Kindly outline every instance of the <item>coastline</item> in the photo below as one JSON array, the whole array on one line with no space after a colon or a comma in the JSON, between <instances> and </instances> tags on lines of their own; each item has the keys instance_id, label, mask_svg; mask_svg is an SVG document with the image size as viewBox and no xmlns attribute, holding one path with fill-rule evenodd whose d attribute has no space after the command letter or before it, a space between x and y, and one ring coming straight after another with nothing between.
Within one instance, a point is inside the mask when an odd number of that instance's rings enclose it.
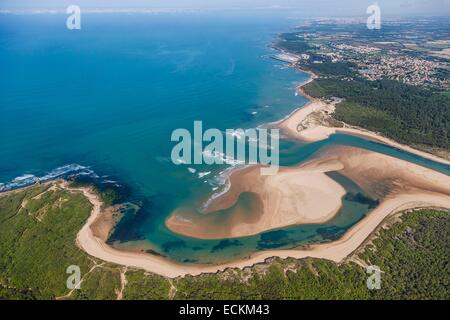
<instances>
[{"instance_id":1,"label":"coastline","mask_svg":"<svg viewBox=\"0 0 450 320\"><path fill-rule=\"evenodd\" d=\"M299 131L297 129L298 125L303 121L304 121L315 112L330 111L335 106L329 105L319 100L310 102L302 108L297 109L289 118L287 118L278 124L280 128L285 130L292 136L300 140L307 142L315 142L326 139L331 135L337 133L359 136L369 140L387 145L419 156L433 161L448 165L450 165L450 161L427 152L416 149L407 145L401 144L379 134L358 128L348 127L336 127L316 126Z\"/></svg>"},{"instance_id":2,"label":"coastline","mask_svg":"<svg viewBox=\"0 0 450 320\"><path fill-rule=\"evenodd\" d=\"M391 215L406 211L420 208L431 207L450 209L450 197L437 194L423 192L400 195L382 202L379 206L370 212L367 216L352 227L338 240L324 244L310 245L307 249L275 250L262 251L253 253L249 257L224 264L216 265L197 265L179 264L162 257L146 253L126 252L115 249L109 246L104 242L94 236L90 227L100 214L101 202L99 198L85 190L84 192L93 205L92 214L77 236L77 244L88 254L103 260L118 264L142 269L171 278L208 273L216 273L231 268L241 268L250 267L256 264L263 263L268 259L274 257L286 258L290 257L299 259L309 257L321 258L337 262L341 262L359 248L384 220ZM306 139L296 129L299 123L318 110L323 110L324 103L317 99L312 99L308 104L296 110L279 123L280 127L286 128L299 139ZM450 162L433 155L397 143L374 133L367 133L363 131L354 129L330 128L323 127L317 132L327 136L339 130L344 133L357 134L408 151L432 160L447 164ZM302 84L299 88L314 80L314 74L310 79ZM317 133L313 138L318 139ZM295 131L291 130L294 124Z\"/></svg>"},{"instance_id":3,"label":"coastline","mask_svg":"<svg viewBox=\"0 0 450 320\"><path fill-rule=\"evenodd\" d=\"M81 192L88 199L92 206L91 214L77 235L76 241L78 246L89 255L116 264L142 269L171 278L189 275L198 275L204 273L215 273L230 268L243 268L252 266L273 257L287 258L289 257L298 259L308 257L320 258L337 262L341 262L359 248L384 220L391 215L413 209L432 207L450 209L450 196L431 192L419 191L396 195L384 201L364 218L351 228L338 240L327 243L311 245L302 249L257 251L246 258L219 265L193 265L176 263L165 258L145 253L131 252L114 249L106 243L104 237L95 236L92 227L103 214L102 208L103 204L98 194L88 187L72 188L64 181L61 186L72 192ZM309 141L318 141L326 138L331 134L338 132L358 135L400 149L413 153L428 159L450 165L450 162L428 153L403 145L374 133L352 128L344 128L317 126L300 131L297 130L299 123L307 119L312 113L324 110L330 106L318 99L312 99L309 103L293 112L285 119L279 122L279 126L285 129L299 139ZM311 78L302 84L300 88L308 83L315 79Z\"/></svg>"},{"instance_id":4,"label":"coastline","mask_svg":"<svg viewBox=\"0 0 450 320\"><path fill-rule=\"evenodd\" d=\"M247 258L220 265L196 265L180 264L158 256L145 253L122 251L112 248L99 238L95 237L91 229L91 225L102 213L101 208L102 202L98 195L89 188L71 188L67 186L63 186L73 192L82 192L92 205L91 215L77 235L76 241L78 246L89 255L105 261L129 267L134 267L170 278L182 277L188 275L194 276L205 273L216 273L231 268L242 268L250 267L256 264L263 263L268 259L273 257L298 259L309 257L325 259L339 263L357 250L387 217L397 213L420 208L441 208L450 210L450 196L444 196L433 193L416 193L401 195L387 200L375 209L369 215L347 231L339 240L327 243L312 245L305 249L277 250L272 250L257 252Z\"/></svg>"},{"instance_id":5,"label":"coastline","mask_svg":"<svg viewBox=\"0 0 450 320\"><path fill-rule=\"evenodd\" d=\"M310 101L302 107L296 109L287 117L274 124L281 129L285 130L293 137L306 142L315 142L326 139L331 135L336 133L340 133L358 136L399 149L442 164L450 165L450 161L430 153L397 142L380 134L366 130L361 128L351 127L345 124L345 127L330 127L317 124L299 131L298 128L301 123L308 120L310 116L317 112L323 112L332 113L335 108L335 103L326 103L320 99L315 98L310 96L304 92L303 87L318 77L317 75L310 71L300 70L311 75L309 79L297 87L298 92L299 92Z\"/></svg>"},{"instance_id":6,"label":"coastline","mask_svg":"<svg viewBox=\"0 0 450 320\"><path fill-rule=\"evenodd\" d=\"M222 196L213 200L206 214L199 215L188 211L176 210L166 220L166 226L175 233L198 239L217 239L245 237L289 226L326 223L335 217L342 205L342 199L346 193L340 185L325 175L326 172L337 172L354 182L372 198L382 201L398 194L409 194L413 191L435 192L450 197L450 176L425 167L386 155L355 147L343 146L336 146L320 152L316 158L296 167L281 168L276 176L259 176L258 167L251 167L234 173L230 178L231 189ZM237 210L228 211L225 220L221 215L222 210L234 209L238 202L239 197L249 192L258 196L262 205L258 208L250 208L244 213Z\"/></svg>"},{"instance_id":7,"label":"coastline","mask_svg":"<svg viewBox=\"0 0 450 320\"><path fill-rule=\"evenodd\" d=\"M298 249L261 251L253 253L246 258L223 264L213 265L197 265L177 263L163 257L146 253L119 250L111 247L102 239L96 237L91 227L103 214L107 214L107 208L103 208L103 203L100 197L92 187L71 187L67 181L59 179L47 183L49 187L58 187L71 192L82 193L92 206L91 214L76 236L76 245L87 254L104 261L132 268L140 269L169 278L183 277L189 275L212 274L224 271L228 269L242 269L256 265L266 263L268 259L278 257L282 259L291 258L300 259L309 257L329 260L340 264L364 245L368 239L387 218L395 214L422 208L432 208L450 210L450 197L431 192L414 192L410 194L400 194L385 201L375 209L365 218L353 226L338 240L326 243L309 245ZM17 189L13 192L19 192L24 189Z\"/></svg>"}]
</instances>

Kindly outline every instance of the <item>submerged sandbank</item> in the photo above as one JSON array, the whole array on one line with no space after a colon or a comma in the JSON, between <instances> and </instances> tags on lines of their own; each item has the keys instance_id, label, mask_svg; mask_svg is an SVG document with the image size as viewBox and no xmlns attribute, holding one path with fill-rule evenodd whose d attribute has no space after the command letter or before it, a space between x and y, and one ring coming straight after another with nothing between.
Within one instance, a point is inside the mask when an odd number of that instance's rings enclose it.
<instances>
[{"instance_id":1,"label":"submerged sandbank","mask_svg":"<svg viewBox=\"0 0 450 320\"><path fill-rule=\"evenodd\" d=\"M432 170L391 157L373 152L349 147L337 147L320 154L321 163L319 167L330 166L373 194L383 196L383 201L363 219L351 228L337 241L309 246L301 249L259 251L252 254L247 258L219 265L184 264L176 263L163 257L140 252L124 251L113 248L92 231L91 227L103 214L101 201L98 195L88 188L71 189L67 185L63 186L75 192L82 192L92 204L91 215L77 236L77 245L88 254L102 260L126 266L139 268L171 278L188 275L197 275L203 273L212 273L231 268L242 268L263 262L269 257L294 258L314 257L340 262L356 250L388 215L410 209L428 207L433 207L450 209L450 177ZM330 133L339 132L357 134L438 162L449 164L448 161L394 142L375 134L356 129L323 127L317 124L300 131L298 125L314 112L331 107L320 101L314 100L306 106L294 112L289 118L284 120L281 125L299 139L315 141L328 137ZM261 190L272 187L274 191L286 179L300 190L303 185L291 177L312 174L317 175L313 180L317 180L323 193L330 181L323 178L324 170L313 171L310 162L300 167L283 169L280 176L264 184ZM208 215L213 215L212 210L219 210L236 204L238 195L249 191L244 188L257 187L238 179L228 192L212 203ZM278 215L260 215L252 218L255 222L253 227L243 224L232 224L231 233L248 233L265 226L260 221L287 223L283 220L272 219ZM314 195L300 197L304 201L314 199ZM281 212L280 217L292 215L292 212ZM314 217L325 218L331 211ZM314 200L311 205L316 206L320 201ZM295 192L287 188L292 197ZM313 173L302 172L306 168ZM107 232L107 228L102 230L103 235ZM265 200L260 197L261 205ZM249 168L250 173L255 168Z\"/></svg>"},{"instance_id":2,"label":"submerged sandbank","mask_svg":"<svg viewBox=\"0 0 450 320\"><path fill-rule=\"evenodd\" d=\"M178 209L166 220L167 227L177 233L196 238L207 239L217 239L243 237L258 234L268 230L299 224L323 223L333 218L342 206L342 198L346 192L342 186L329 177L324 173L342 169L342 163L331 161L323 161L319 159L308 163L296 168L282 168L276 175L268 176L261 176L259 166L255 166L232 173L230 180L231 186L227 192L209 202L205 213L195 212L194 210ZM248 197L249 192L254 197ZM242 202L248 202L244 206ZM247 199L244 198L247 193Z\"/></svg>"},{"instance_id":3,"label":"submerged sandbank","mask_svg":"<svg viewBox=\"0 0 450 320\"><path fill-rule=\"evenodd\" d=\"M333 218L342 206L342 198L346 193L343 187L323 173L338 172L351 180L373 198L383 200L396 194L419 190L439 193L445 195L450 195L450 177L430 169L382 154L353 147L337 146L321 152L317 158L295 168L282 168L275 176L260 176L259 167L252 167L233 173L230 178L230 187L228 191L210 202L206 213L177 209L166 221L167 227L178 234L203 239L217 239L241 237L258 234L266 231L294 225L317 223L323 223ZM242 200L242 195L250 192L257 196L261 205L255 206L241 206L236 210L237 203Z\"/></svg>"},{"instance_id":4,"label":"submerged sandbank","mask_svg":"<svg viewBox=\"0 0 450 320\"><path fill-rule=\"evenodd\" d=\"M168 277L174 277L222 271L228 268L242 268L254 265L274 256L282 258L297 258L314 257L340 262L360 247L364 242L382 222L389 215L411 209L431 207L450 209L450 177L430 169L388 156L365 150L349 147L336 147L322 154L321 158L331 162L335 166L337 161L344 164L338 171L372 194L383 198L380 204L363 219L351 228L337 241L309 246L301 249L257 251L247 258L220 265L197 265L179 264L162 257L143 253L121 251L113 248L94 236L89 226L101 214L99 198L88 190L83 191L93 205L92 215L77 237L78 245L89 254L106 261L141 269ZM315 123L303 127L299 125L315 112L332 112L334 106L313 98L310 103L294 112L278 125L300 140L315 141L324 139L337 132L358 135L420 156L441 163L450 164L450 162L425 152L398 143L374 133L354 128L334 128ZM227 192L229 199L222 202L222 209L236 201L236 189ZM216 210L221 209L220 204L226 197L215 202Z\"/></svg>"},{"instance_id":5,"label":"submerged sandbank","mask_svg":"<svg viewBox=\"0 0 450 320\"><path fill-rule=\"evenodd\" d=\"M224 270L228 268L242 268L263 262L268 258L275 256L283 258L291 257L295 258L314 257L340 262L357 249L364 241L388 215L415 208L433 207L450 209L450 177L416 165L412 164L400 172L395 172L398 168L403 166L405 161L361 150L361 152L349 156L349 162L356 166L367 163L362 170L366 170L372 166L377 169L376 163L383 157L383 170L373 170L373 175L377 176L378 171L382 173L382 178L393 177L402 183L409 180L408 176L417 174L418 178L414 180L412 185L404 184L398 189L393 189L383 202L366 217L346 232L341 239L328 243L313 245L297 250L273 250L256 252L247 258L220 265L196 265L180 264L158 256L142 253L121 251L111 247L102 240L94 235L90 226L102 215L101 201L97 194L88 188L71 189L67 186L69 190L82 192L92 204L91 216L77 235L77 243L84 251L90 255L109 262L131 267L135 267L171 278L188 275L197 275L203 273L212 273ZM433 185L438 188L431 190L421 190L420 187L429 187ZM350 172L353 168L347 168L346 174ZM413 170L409 175L405 176L408 170ZM344 150L347 154L350 150ZM392 164L392 167L385 167Z\"/></svg>"}]
</instances>

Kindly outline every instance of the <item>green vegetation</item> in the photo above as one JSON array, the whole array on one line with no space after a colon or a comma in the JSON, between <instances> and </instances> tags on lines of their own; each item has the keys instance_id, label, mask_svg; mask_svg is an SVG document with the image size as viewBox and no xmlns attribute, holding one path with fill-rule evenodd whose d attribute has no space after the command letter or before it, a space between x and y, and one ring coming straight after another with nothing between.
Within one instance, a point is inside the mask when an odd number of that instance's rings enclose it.
<instances>
[{"instance_id":1,"label":"green vegetation","mask_svg":"<svg viewBox=\"0 0 450 320\"><path fill-rule=\"evenodd\" d=\"M131 271L126 273L127 280L127 284L124 291L124 295L126 299L139 300L147 299L160 300L168 299L170 294L170 284L168 280L160 276L148 273L141 271Z\"/></svg>"},{"instance_id":2,"label":"green vegetation","mask_svg":"<svg viewBox=\"0 0 450 320\"><path fill-rule=\"evenodd\" d=\"M125 190L118 190L117 187L108 184L96 185L92 185L92 180L83 180L83 177L78 177L73 181L71 181L71 186L75 188L88 187L92 186L94 190L102 199L104 206L106 207L121 203L125 200Z\"/></svg>"},{"instance_id":3,"label":"green vegetation","mask_svg":"<svg viewBox=\"0 0 450 320\"><path fill-rule=\"evenodd\" d=\"M399 142L416 146L426 150L433 150L437 153L450 150L450 95L440 86L428 86L425 80L423 86L407 85L400 81L377 78L382 80L370 81L362 77L358 70L365 69L364 65L377 61L377 57L390 56L383 50L395 48L382 47L379 52L367 55L349 50L336 50L336 44L344 44L356 47L363 45L371 46L372 42L380 41L379 37L387 39L404 31L405 27L380 34L367 32L363 27L359 29L352 25L350 31L346 25L327 25L315 24L309 27L302 27L301 32L281 34L276 45L279 49L295 54L308 54L310 59L303 59L298 62L298 67L316 74L320 77L305 86L305 92L314 97L318 98L335 96L346 100L336 107L335 119L349 124L379 132ZM449 78L450 72L448 68L440 67L435 70L435 78L443 81ZM430 25L417 34L424 37L432 33L434 37L441 37L435 31L435 26ZM413 50L404 51L398 46L399 56L410 56ZM423 59L436 59L424 55ZM358 60L366 63L358 66ZM411 70L400 75L415 72Z\"/></svg>"},{"instance_id":4,"label":"green vegetation","mask_svg":"<svg viewBox=\"0 0 450 320\"><path fill-rule=\"evenodd\" d=\"M276 259L268 266L254 266L251 271L232 271L218 275L205 275L198 277L188 277L178 280L176 284L178 291L175 298L218 299L432 299L450 299L450 291L448 284L450 277L449 263L450 259L450 239L447 234L450 227L450 217L448 213L430 210L422 210L402 216L403 222L394 224L389 230L382 230L376 239L358 256L368 263L379 266L383 273L381 290L368 290L366 286L367 275L364 268L352 262L340 265L320 259L286 260Z\"/></svg>"},{"instance_id":5,"label":"green vegetation","mask_svg":"<svg viewBox=\"0 0 450 320\"><path fill-rule=\"evenodd\" d=\"M448 233L450 226L450 215L445 211L423 210L403 215L401 223L395 223L387 230L383 229L366 249L358 254L359 258L369 264L378 265L383 272L381 290L368 290L366 286L367 275L364 268L352 261L339 265L332 262L318 259L278 259L243 270L229 270L225 272L170 280L160 276L103 262L85 255L76 245L74 238L90 213L90 203L80 194L70 193L61 189L53 190L46 186L36 186L0 197L0 299L115 299L119 297L126 299L355 299L450 299L450 290L448 284L450 277L450 240ZM66 288L66 268L70 265L80 265L82 278L81 289L71 291Z\"/></svg>"},{"instance_id":6,"label":"green vegetation","mask_svg":"<svg viewBox=\"0 0 450 320\"><path fill-rule=\"evenodd\" d=\"M296 34L289 33L285 33L280 35L281 41L279 41L276 45L278 48L297 54L305 53L305 51L309 50L310 46L302 39L296 36Z\"/></svg>"},{"instance_id":7,"label":"green vegetation","mask_svg":"<svg viewBox=\"0 0 450 320\"><path fill-rule=\"evenodd\" d=\"M436 70L436 75L438 79L443 80L450 78L450 70L441 68Z\"/></svg>"},{"instance_id":8,"label":"green vegetation","mask_svg":"<svg viewBox=\"0 0 450 320\"><path fill-rule=\"evenodd\" d=\"M75 245L76 234L90 214L91 206L82 194L74 194L61 190L52 190L43 185L25 189L0 198L0 297L11 299L53 299L64 296L69 293L66 284L67 277L66 268L71 265L79 265L82 275L87 274L82 283L82 290L77 294L81 297L94 299L108 297L112 297L114 290L102 284L117 282L119 278L109 275L107 281L102 282L98 280L108 275L102 267L102 275L98 275L98 270L94 267L97 261L89 258L80 250Z\"/></svg>"},{"instance_id":9,"label":"green vegetation","mask_svg":"<svg viewBox=\"0 0 450 320\"><path fill-rule=\"evenodd\" d=\"M351 81L319 78L305 86L305 91L312 96L317 97L335 96L346 99L346 103L342 103L337 106L335 116L337 120L343 121L351 125L360 126L367 129L380 132L402 143L422 145L446 149L450 148L450 96L391 80L368 81L361 79L355 79Z\"/></svg>"},{"instance_id":10,"label":"green vegetation","mask_svg":"<svg viewBox=\"0 0 450 320\"><path fill-rule=\"evenodd\" d=\"M347 62L332 62L328 59L322 57L317 60L322 62L320 63L309 63L307 69L313 72L318 75L322 76L326 76L327 78L332 77L351 77L356 75L353 69L357 68L354 64ZM314 55L313 58L314 60Z\"/></svg>"},{"instance_id":11,"label":"green vegetation","mask_svg":"<svg viewBox=\"0 0 450 320\"><path fill-rule=\"evenodd\" d=\"M374 298L387 299L397 299L401 298L412 299L426 299L431 298L448 300L450 296L450 239L448 231L450 230L450 218L448 213L431 210L423 210L402 216L403 223L394 224L389 230L381 232L377 238L360 256L364 260L378 266L384 272L382 290L374 292Z\"/></svg>"},{"instance_id":12,"label":"green vegetation","mask_svg":"<svg viewBox=\"0 0 450 320\"><path fill-rule=\"evenodd\" d=\"M40 186L0 198L0 271L0 282L2 286L2 294L17 296L17 298L48 299L65 294L66 269L69 265L77 264L84 273L89 269L90 263L86 256L73 245L77 230L88 217L90 209L88 204L81 195L72 195L62 192L48 191L40 196L48 187Z\"/></svg>"},{"instance_id":13,"label":"green vegetation","mask_svg":"<svg viewBox=\"0 0 450 320\"><path fill-rule=\"evenodd\" d=\"M247 272L235 271L220 275L205 275L197 277L187 277L177 281L176 285L179 290L174 298L181 299L290 299L349 299L358 298L365 299L369 298L369 292L365 284L366 276L362 268L352 264L347 264L340 266L332 262L315 259L296 260L292 259L283 260L275 259L267 266L256 266Z\"/></svg>"},{"instance_id":14,"label":"green vegetation","mask_svg":"<svg viewBox=\"0 0 450 320\"><path fill-rule=\"evenodd\" d=\"M372 131L378 131L380 128L385 127L385 133L390 134L395 134L398 120L394 118L389 114L387 112L368 107L363 106L355 103L345 101L340 103L334 114L334 118L338 120L343 121L350 124L354 124Z\"/></svg>"}]
</instances>

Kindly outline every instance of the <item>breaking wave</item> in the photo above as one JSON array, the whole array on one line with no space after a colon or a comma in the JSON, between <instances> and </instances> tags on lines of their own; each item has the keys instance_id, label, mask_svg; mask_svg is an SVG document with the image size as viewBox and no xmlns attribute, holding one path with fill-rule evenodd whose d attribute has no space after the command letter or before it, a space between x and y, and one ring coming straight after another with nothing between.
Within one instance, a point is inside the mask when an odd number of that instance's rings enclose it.
<instances>
[{"instance_id":1,"label":"breaking wave","mask_svg":"<svg viewBox=\"0 0 450 320\"><path fill-rule=\"evenodd\" d=\"M88 167L83 166L78 164L70 164L68 165L62 166L55 169L42 176L37 176L33 174L26 174L19 176L8 182L0 183L0 192L8 191L24 187L38 183L49 181L61 178L70 178L80 176L85 176L97 179L98 175L92 170Z\"/></svg>"}]
</instances>

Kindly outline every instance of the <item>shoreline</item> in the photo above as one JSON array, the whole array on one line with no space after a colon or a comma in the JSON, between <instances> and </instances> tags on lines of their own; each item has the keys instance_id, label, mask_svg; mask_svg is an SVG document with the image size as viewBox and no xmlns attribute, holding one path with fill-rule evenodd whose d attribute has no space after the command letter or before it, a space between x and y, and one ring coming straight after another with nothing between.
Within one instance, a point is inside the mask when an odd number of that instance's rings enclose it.
<instances>
[{"instance_id":1,"label":"shoreline","mask_svg":"<svg viewBox=\"0 0 450 320\"><path fill-rule=\"evenodd\" d=\"M360 248L381 223L388 217L397 213L419 208L439 208L450 209L450 197L435 194L417 193L418 194L402 195L384 201L359 222L348 230L340 239L329 243L310 245L307 249L271 250L255 252L246 258L219 265L192 265L176 263L168 259L147 253L125 252L113 248L94 236L90 227L100 214L101 202L92 194L87 196L93 205L91 216L77 235L77 244L88 254L103 260L121 265L138 268L170 278L181 277L188 275L197 275L205 273L216 273L231 268L237 268L241 269L265 262L267 259L275 257L284 258L289 257L299 259L309 257L325 259L339 263ZM324 103L317 99L313 99L304 106L293 111L287 118L280 121L279 126L295 123L295 129L298 124L318 108L322 110ZM406 151L412 150L417 155L446 164L450 162L433 155L397 143L374 133L370 134L354 129L346 132L361 135ZM314 80L314 74L308 80L298 87L298 91L306 84ZM294 131L297 138L302 139L297 130ZM346 131L341 128L334 128L330 130ZM333 131L327 131L328 135ZM303 93L306 98L312 98L307 96ZM317 105L318 100L321 105Z\"/></svg>"},{"instance_id":2,"label":"shoreline","mask_svg":"<svg viewBox=\"0 0 450 320\"><path fill-rule=\"evenodd\" d=\"M213 200L205 214L200 215L189 210L177 209L166 219L166 226L174 233L198 239L229 239L255 235L272 230L290 226L325 223L336 217L337 213L342 206L342 198L346 193L341 185L323 174L327 172L337 172L347 177L373 198L382 201L398 193L410 194L411 190L430 191L450 196L450 177L432 169L387 155L355 147L345 146L336 146L330 149L324 150L314 159L293 167L284 167L274 176L259 176L258 166L235 172L230 177L231 189L220 197ZM260 208L252 208L243 213L236 209L240 195L250 192L262 200ZM222 210L228 210L225 218L221 217Z\"/></svg>"},{"instance_id":3,"label":"shoreline","mask_svg":"<svg viewBox=\"0 0 450 320\"><path fill-rule=\"evenodd\" d=\"M306 249L272 250L255 252L246 258L223 264L215 265L194 265L177 263L165 258L145 253L138 253L130 251L123 251L113 248L100 239L94 236L91 226L101 215L102 202L99 196L88 187L78 188L71 188L66 185L62 187L73 192L82 192L92 205L91 215L77 235L76 242L79 247L89 255L111 263L140 269L170 278L183 277L187 275L195 276L206 273L215 273L234 268L241 269L263 263L268 259L274 257L299 259L309 257L329 260L340 263L361 247L368 238L387 217L398 213L421 208L436 208L450 210L450 196L444 196L430 192L413 193L408 195L400 195L385 201L362 220L352 227L338 240L326 243L309 245ZM423 199L418 202L418 198Z\"/></svg>"},{"instance_id":4,"label":"shoreline","mask_svg":"<svg viewBox=\"0 0 450 320\"><path fill-rule=\"evenodd\" d=\"M386 218L394 214L420 208L441 208L450 211L450 176L392 157L360 149L354 148L355 152L349 152L351 147L341 148L340 153L337 146L335 150L328 151L325 155L331 161L341 161L346 165L342 172L360 185L376 183L391 178L396 181L396 186L381 202L377 207L372 210L362 219L349 229L336 241L310 245L292 249L284 249L261 251L254 252L247 257L221 264L188 264L178 263L166 258L147 253L118 250L108 245L101 239L95 236L91 226L102 214L102 202L99 196L90 188L71 188L66 185L69 190L83 193L93 206L90 217L77 235L77 245L88 254L105 261L129 267L137 268L170 278L182 277L188 275L197 275L205 273L215 273L234 268L241 269L265 262L269 258L275 257L300 259L308 257L324 259L340 263L366 243L366 241ZM367 174L367 168L373 168L376 163L382 170L372 170Z\"/></svg>"},{"instance_id":5,"label":"shoreline","mask_svg":"<svg viewBox=\"0 0 450 320\"><path fill-rule=\"evenodd\" d=\"M427 208L450 211L450 196L445 196L432 192L419 192L408 194L400 194L383 202L368 215L352 227L338 240L319 244L312 244L295 249L284 249L261 251L253 253L247 257L234 261L218 265L206 264L195 265L178 263L163 257L147 253L119 250L110 246L103 240L95 236L91 227L104 213L102 200L92 187L70 187L68 181L61 179L45 183L72 192L82 193L92 206L91 213L86 222L77 234L75 241L77 246L88 255L104 261L132 268L140 269L169 278L183 277L189 275L196 276L202 274L213 274L230 269L243 269L266 263L268 259L276 257L283 259L289 258L300 259L307 257L327 260L339 263L343 262L356 251L361 249L367 241L384 221L391 216L400 213L404 214L409 211ZM29 186L14 190L15 193Z\"/></svg>"},{"instance_id":6,"label":"shoreline","mask_svg":"<svg viewBox=\"0 0 450 320\"><path fill-rule=\"evenodd\" d=\"M328 127L320 125L299 131L296 129L299 125L315 112L326 111L332 110L333 106L318 100L310 102L303 107L298 109L289 117L281 121L278 125L280 129L284 129L293 137L306 142L315 142L326 139L333 134L339 133L358 136L376 142L401 150L405 151L442 164L450 165L450 161L425 151L419 150L409 146L397 142L391 139L370 131L354 127Z\"/></svg>"},{"instance_id":7,"label":"shoreline","mask_svg":"<svg viewBox=\"0 0 450 320\"><path fill-rule=\"evenodd\" d=\"M364 243L384 220L391 215L419 208L442 208L450 211L450 196L421 190L407 194L398 194L383 201L365 217L349 229L338 240L326 243L310 245L306 248L257 251L245 258L223 264L213 265L194 265L177 263L166 258L150 254L119 250L110 246L103 240L95 236L92 227L103 213L102 209L103 203L99 196L90 187L70 188L67 182L62 182L61 186L72 192L81 192L88 200L92 206L91 214L77 235L76 240L77 246L86 253L101 260L129 267L134 267L170 278L182 277L188 275L197 275L205 273L216 273L231 268L244 268L263 263L268 259L274 257L299 259L308 257L324 259L340 263L362 246ZM299 132L297 128L300 123L305 120L313 113L329 107L325 102L308 96L301 91L303 95L310 100L306 105L295 110L286 118L279 121L278 125L294 135L297 139L309 141L318 141L326 138L333 133L339 132L363 136L368 139L383 143L389 146L409 152L434 161L450 165L450 161L396 142L375 133L353 128L344 128L317 126ZM306 72L313 75L308 79L296 89L301 90L303 86L314 80L314 74ZM16 192L20 188L9 192Z\"/></svg>"},{"instance_id":8,"label":"shoreline","mask_svg":"<svg viewBox=\"0 0 450 320\"><path fill-rule=\"evenodd\" d=\"M332 113L336 105L333 103L328 104L320 99L310 96L304 91L303 87L314 80L319 77L311 71L300 69L303 72L310 74L310 78L297 87L297 91L310 101L309 102L293 111L289 116L273 124L279 128L285 130L293 137L306 142L315 142L326 139L332 134L339 133L359 136L375 142L381 143L394 148L399 149L442 164L450 165L450 161L428 152L420 150L404 144L397 142L378 133L373 132L360 128L349 126L344 123L345 127L328 127L320 124L298 131L298 127L302 122L307 121L310 116L316 112L326 111Z\"/></svg>"}]
</instances>

